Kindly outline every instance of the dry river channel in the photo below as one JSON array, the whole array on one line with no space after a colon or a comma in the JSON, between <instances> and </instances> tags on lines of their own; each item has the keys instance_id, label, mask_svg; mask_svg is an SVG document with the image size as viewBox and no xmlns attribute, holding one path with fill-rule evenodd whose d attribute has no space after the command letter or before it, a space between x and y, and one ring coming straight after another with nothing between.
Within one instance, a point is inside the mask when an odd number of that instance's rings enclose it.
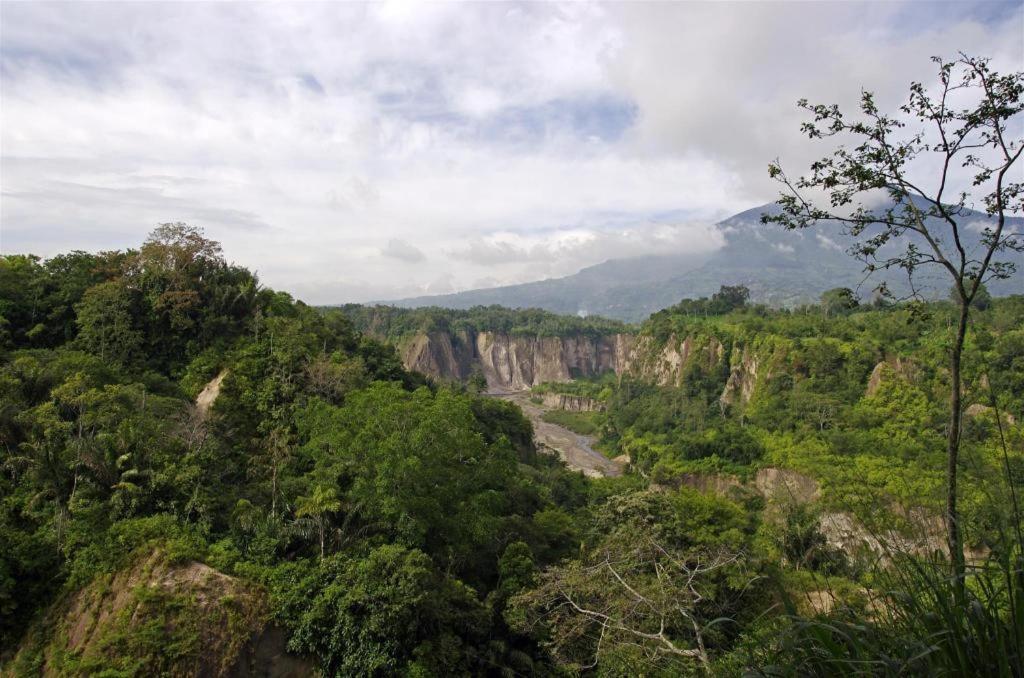
<instances>
[{"instance_id":1,"label":"dry river channel","mask_svg":"<svg viewBox=\"0 0 1024 678\"><path fill-rule=\"evenodd\" d=\"M540 446L554 450L570 469L581 471L589 477L618 476L623 473L623 465L608 458L591 447L593 437L580 435L562 426L544 421L542 417L550 409L531 401L528 392L494 393L490 395L515 402L533 424L535 442Z\"/></svg>"}]
</instances>

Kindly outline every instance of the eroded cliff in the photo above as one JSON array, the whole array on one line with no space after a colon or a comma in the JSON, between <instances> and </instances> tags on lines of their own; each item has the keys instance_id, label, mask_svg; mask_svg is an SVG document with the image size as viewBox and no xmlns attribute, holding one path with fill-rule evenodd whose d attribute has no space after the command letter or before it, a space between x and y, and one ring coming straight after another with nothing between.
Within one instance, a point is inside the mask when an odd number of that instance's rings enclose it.
<instances>
[{"instance_id":1,"label":"eroded cliff","mask_svg":"<svg viewBox=\"0 0 1024 678\"><path fill-rule=\"evenodd\" d=\"M494 392L522 391L545 382L566 382L578 377L596 376L605 372L620 374L629 369L634 336L628 334L548 336L517 335L484 331L464 331L457 333L433 332L416 335L400 348L405 367L445 381L464 381L478 373L486 380L488 389Z\"/></svg>"},{"instance_id":2,"label":"eroded cliff","mask_svg":"<svg viewBox=\"0 0 1024 678\"><path fill-rule=\"evenodd\" d=\"M721 403L727 406L746 405L754 395L757 384L771 374L780 354L772 347L735 343L725 344L713 335L673 335L660 340L648 334L634 335L630 334L546 336L519 335L484 331L462 331L455 333L436 331L416 335L399 347L405 366L443 381L467 381L476 375L483 376L490 392L513 392L526 390L545 382L567 382L580 377L590 377L609 372L668 387L683 387L687 374L696 370L706 374L718 373L722 386Z\"/></svg>"}]
</instances>

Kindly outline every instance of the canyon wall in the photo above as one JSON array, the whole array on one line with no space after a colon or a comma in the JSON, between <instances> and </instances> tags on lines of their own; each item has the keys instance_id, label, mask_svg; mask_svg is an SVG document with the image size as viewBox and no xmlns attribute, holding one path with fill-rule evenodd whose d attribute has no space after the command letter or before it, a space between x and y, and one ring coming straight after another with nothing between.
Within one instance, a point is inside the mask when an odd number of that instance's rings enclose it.
<instances>
[{"instance_id":1,"label":"canyon wall","mask_svg":"<svg viewBox=\"0 0 1024 678\"><path fill-rule=\"evenodd\" d=\"M602 401L592 398L577 395L558 393L545 393L542 398L542 402L545 407L569 411L579 412L602 411L606 410L606 405Z\"/></svg>"},{"instance_id":2,"label":"canyon wall","mask_svg":"<svg viewBox=\"0 0 1024 678\"><path fill-rule=\"evenodd\" d=\"M491 392L522 391L544 382L567 382L578 377L595 376L605 372L623 373L629 369L634 339L632 335L616 334L597 337L588 335L548 336L513 335L501 333L464 331L459 333L434 332L417 335L403 345L400 350L405 367L445 381L465 381L479 372L485 379Z\"/></svg>"},{"instance_id":3,"label":"canyon wall","mask_svg":"<svg viewBox=\"0 0 1024 678\"><path fill-rule=\"evenodd\" d=\"M764 348L738 344L728 348L715 337L670 335L666 340L658 340L649 335L613 334L602 336L583 334L560 336L536 336L465 330L456 333L434 332L419 334L402 344L400 350L405 366L443 381L466 381L477 375L484 377L490 392L524 391L545 382L565 383L579 377L590 377L611 372L670 387L682 387L687 370L698 367L708 372L722 369L724 382L721 400L723 406L745 405L753 397L757 383L771 373L770 366L777 356ZM559 409L590 410L593 404L567 401L558 405Z\"/></svg>"}]
</instances>

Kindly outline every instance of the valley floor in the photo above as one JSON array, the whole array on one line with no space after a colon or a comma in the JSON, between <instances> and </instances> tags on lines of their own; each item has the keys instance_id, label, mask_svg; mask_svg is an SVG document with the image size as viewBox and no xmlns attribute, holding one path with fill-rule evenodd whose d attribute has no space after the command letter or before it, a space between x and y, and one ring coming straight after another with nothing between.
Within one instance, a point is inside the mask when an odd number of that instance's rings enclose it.
<instances>
[{"instance_id":1,"label":"valley floor","mask_svg":"<svg viewBox=\"0 0 1024 678\"><path fill-rule=\"evenodd\" d=\"M550 409L531 401L527 392L497 393L491 395L516 403L533 424L535 440L538 444L554 450L570 469L581 471L589 477L620 476L623 472L623 464L610 459L591 447L592 437L579 435L565 427L543 420L543 415Z\"/></svg>"}]
</instances>

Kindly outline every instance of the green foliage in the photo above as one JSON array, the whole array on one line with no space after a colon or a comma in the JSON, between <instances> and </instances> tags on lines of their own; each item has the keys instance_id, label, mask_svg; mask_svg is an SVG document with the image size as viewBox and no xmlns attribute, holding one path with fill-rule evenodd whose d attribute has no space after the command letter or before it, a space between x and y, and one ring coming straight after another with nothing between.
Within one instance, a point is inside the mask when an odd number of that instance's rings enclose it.
<instances>
[{"instance_id":1,"label":"green foliage","mask_svg":"<svg viewBox=\"0 0 1024 678\"><path fill-rule=\"evenodd\" d=\"M75 307L79 329L78 342L82 349L104 360L114 360L125 365L140 353L143 335L132 327L133 321L132 307L136 302L130 289L121 282L111 281L89 288Z\"/></svg>"},{"instance_id":2,"label":"green foliage","mask_svg":"<svg viewBox=\"0 0 1024 678\"><path fill-rule=\"evenodd\" d=\"M336 616L324 598L319 612L295 615L282 592L275 612L301 645L312 647L312 629L337 622L346 629L349 657L324 646L322 660L389 674L400 665L412 673L442 673L448 666L479 673L481 666L537 667L541 656L533 639L513 635L499 620L495 638L484 637L508 596L530 581L523 554L508 544L523 544L534 568L572 551L577 511L586 501L585 481L534 450L530 423L514 404L455 390L427 388L423 377L406 371L393 347L357 332L343 312L314 310L284 294L261 288L249 272L226 264L218 246L192 227L173 223L158 228L138 252L70 255L43 262L33 257L8 256L0 260L0 350L0 575L0 662L6 662L29 628L36 647L50 646L55 627L43 623L49 609L155 548L172 564L199 560L281 592L283 572L332 571L330 598L354 583L371 592L368 599L350 598ZM70 673L93 672L107 658L110 671L163 671L193 651L171 637L163 647L153 643L162 624L176 626L190 644L188 602L177 596L155 598L146 592L144 625L109 623L98 655L64 655L60 664ZM191 401L218 374L221 390L206 411L195 408ZM387 590L394 594L389 609L367 607ZM389 640L394 624L404 624L409 636ZM18 666L38 663L40 655L25 651ZM360 649L368 638L376 638L372 658ZM302 593L304 605L324 592Z\"/></svg>"},{"instance_id":3,"label":"green foliage","mask_svg":"<svg viewBox=\"0 0 1024 678\"><path fill-rule=\"evenodd\" d=\"M948 575L948 562L900 556L894 566L877 572L877 599L873 600L871 614L860 607L843 606L817 618L796 616L763 659L762 676L823 676L860 674L867 665L872 675L977 675L1016 676L1024 670L1024 577L1018 549L1015 554L1003 553L969 569L966 600L958 599L959 592Z\"/></svg>"},{"instance_id":4,"label":"green foliage","mask_svg":"<svg viewBox=\"0 0 1024 678\"><path fill-rule=\"evenodd\" d=\"M850 511L865 526L906 531L913 521L893 507L934 510L942 487L944 357L951 306L945 303L877 308L854 305L842 289L818 305L784 311L751 306L739 287L656 314L638 331L644 350L689 352L670 378L614 374L535 390L600 399L606 412L551 412L546 418L598 438L602 451L631 455L631 472L620 478L589 479L534 449L532 425L515 404L464 388L441 387L405 370L394 347L368 335L392 339L420 331L601 334L629 329L615 322L491 308L463 312L309 308L224 261L219 246L185 225L160 227L139 251L58 257L48 261L14 255L0 259L0 642L21 652L17 670L39 673L43 647L55 647L57 627L44 621L70 599L157 550L168 566L201 561L270 596L270 612L289 636L293 650L310 654L328 675L557 674L597 662L596 672L668 674L739 671L767 664L796 623L774 612L763 582L776 570L784 590L809 596L827 581L852 602L883 579L829 545L818 524L819 511ZM975 407L965 430L962 502L973 545L997 550L1008 492L1024 480L1023 434L1005 418L1023 416L1024 299L1011 296L978 311L965 348L965 379ZM141 623L111 619L96 650L49 657L67 673L174 671L195 654L194 602L186 592L140 591ZM752 483L763 466L800 471L820 486L820 501L787 507L756 494ZM990 597L978 586L987 637L1014 651L995 614L1009 614L1005 585ZM565 604L566 593L584 609L612 611L632 627L609 631ZM257 623L227 601L225 608L241 638ZM218 375L221 390L206 410L195 407L194 398ZM928 628L906 624L893 638L918 639ZM643 608L625 584L658 604ZM749 394L735 385L746 369ZM874 639L873 651L898 652ZM709 493L719 483L731 500Z\"/></svg>"},{"instance_id":5,"label":"green foliage","mask_svg":"<svg viewBox=\"0 0 1024 678\"><path fill-rule=\"evenodd\" d=\"M274 594L289 598L287 622L295 628L289 645L292 650L317 656L325 675L393 675L422 672L428 675L466 675L477 669L474 650L486 637L489 623L486 611L471 588L442 574L423 552L395 545L373 549L363 558L332 556L297 580L291 579Z\"/></svg>"},{"instance_id":6,"label":"green foliage","mask_svg":"<svg viewBox=\"0 0 1024 678\"><path fill-rule=\"evenodd\" d=\"M584 335L598 337L630 331L630 327L624 323L595 316L583 317L560 315L539 309L511 309L500 306L480 306L465 310L430 307L410 309L387 306L368 306L349 304L339 308L358 330L396 342L418 333L449 332L453 335L466 332L491 332L514 335L547 336Z\"/></svg>"},{"instance_id":7,"label":"green foliage","mask_svg":"<svg viewBox=\"0 0 1024 678\"><path fill-rule=\"evenodd\" d=\"M602 413L594 411L579 411L556 410L546 411L542 416L544 421L562 426L580 435L593 436L599 432L603 419Z\"/></svg>"},{"instance_id":8,"label":"green foliage","mask_svg":"<svg viewBox=\"0 0 1024 678\"><path fill-rule=\"evenodd\" d=\"M618 381L618 376L613 372L605 372L601 374L587 377L580 377L568 382L546 382L531 388L531 394L542 395L549 393L564 394L580 396L602 401L608 400L611 396Z\"/></svg>"},{"instance_id":9,"label":"green foliage","mask_svg":"<svg viewBox=\"0 0 1024 678\"><path fill-rule=\"evenodd\" d=\"M542 633L558 661L575 671L596 665L612 673L635 672L638 661L654 674L694 674L709 667L712 656L729 648L735 636L724 627L717 628L714 619L729 616L738 619L758 605L757 566L744 553L750 534L744 511L735 504L690 490L676 492L650 491L611 497L596 524L597 533L581 557L545 570L536 587L515 597L506 618L517 628Z\"/></svg>"}]
</instances>

